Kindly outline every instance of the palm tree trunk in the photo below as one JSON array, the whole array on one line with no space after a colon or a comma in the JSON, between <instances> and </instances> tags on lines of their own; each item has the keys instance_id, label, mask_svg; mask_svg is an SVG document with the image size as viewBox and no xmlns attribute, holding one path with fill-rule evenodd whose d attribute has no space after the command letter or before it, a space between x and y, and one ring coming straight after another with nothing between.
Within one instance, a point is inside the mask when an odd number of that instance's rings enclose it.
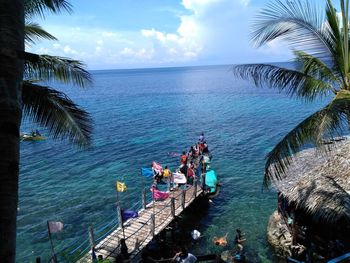
<instances>
[{"instance_id":1,"label":"palm tree trunk","mask_svg":"<svg viewBox=\"0 0 350 263\"><path fill-rule=\"evenodd\" d=\"M16 244L16 223L18 196L19 156L19 131L22 113L21 90L21 84L23 77L23 60L18 57L18 54L23 54L24 48L24 13L23 0L0 0L0 94L0 262L7 262L11 263L15 262Z\"/></svg>"}]
</instances>

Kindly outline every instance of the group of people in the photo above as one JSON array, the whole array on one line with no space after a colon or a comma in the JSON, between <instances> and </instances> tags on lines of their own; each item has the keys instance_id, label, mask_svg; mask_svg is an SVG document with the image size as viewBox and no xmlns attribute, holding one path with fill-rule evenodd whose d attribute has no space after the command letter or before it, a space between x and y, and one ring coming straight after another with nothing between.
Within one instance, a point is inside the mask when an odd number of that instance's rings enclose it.
<instances>
[{"instance_id":1,"label":"group of people","mask_svg":"<svg viewBox=\"0 0 350 263\"><path fill-rule=\"evenodd\" d=\"M209 155L209 151L208 146L205 140L204 133L203 133L199 136L198 141L195 145L191 146L190 150L188 151L187 156L191 158L196 158L200 156L201 155Z\"/></svg>"},{"instance_id":2,"label":"group of people","mask_svg":"<svg viewBox=\"0 0 350 263\"><path fill-rule=\"evenodd\" d=\"M243 244L246 240L245 236L244 235L241 231L240 229L236 229L236 235L234 241L235 247L233 251L234 257L233 257L235 262L244 262L243 245ZM197 259L193 254L189 253L185 247L181 247L180 251L174 255L173 259L172 260L173 262L186 263L193 263L197 261ZM227 240L228 232L225 236L216 238L216 236L213 240L216 245L224 247L228 244Z\"/></svg>"},{"instance_id":3,"label":"group of people","mask_svg":"<svg viewBox=\"0 0 350 263\"><path fill-rule=\"evenodd\" d=\"M169 179L172 173L168 167L169 166L165 166L163 170L159 165L154 162L152 165L152 169L154 182L155 185L162 182L162 179Z\"/></svg>"},{"instance_id":4,"label":"group of people","mask_svg":"<svg viewBox=\"0 0 350 263\"><path fill-rule=\"evenodd\" d=\"M198 141L195 145L191 146L188 152L183 151L180 157L180 165L176 172L180 173L186 177L186 182L191 185L196 178L196 177L200 175L200 172L205 173L210 164L211 156L209 152L208 146L206 142L204 137L204 133L200 134ZM153 178L154 179L153 186L155 187L159 184L165 184L164 179L168 180L172 185L171 189L177 188L177 184L173 181L173 174L166 165L163 170L161 166L154 162L153 162L152 166ZM200 166L200 169L197 168Z\"/></svg>"},{"instance_id":5,"label":"group of people","mask_svg":"<svg viewBox=\"0 0 350 263\"><path fill-rule=\"evenodd\" d=\"M243 243L247 240L246 239L244 235L241 231L240 229L236 229L236 235L234 241L235 247L233 251L234 255L234 259L239 262L244 261L243 247ZM213 241L215 245L225 247L229 244L228 243L227 239L228 233L226 233L226 235L222 237L214 237Z\"/></svg>"},{"instance_id":6,"label":"group of people","mask_svg":"<svg viewBox=\"0 0 350 263\"><path fill-rule=\"evenodd\" d=\"M210 154L208 146L205 140L204 133L200 134L198 141L195 145L191 146L188 152L183 152L180 159L180 166L179 168L181 173L185 174L187 178L190 182L199 174L195 171L205 173L208 167L209 167L210 161L212 157ZM199 165L201 169L197 170Z\"/></svg>"}]
</instances>

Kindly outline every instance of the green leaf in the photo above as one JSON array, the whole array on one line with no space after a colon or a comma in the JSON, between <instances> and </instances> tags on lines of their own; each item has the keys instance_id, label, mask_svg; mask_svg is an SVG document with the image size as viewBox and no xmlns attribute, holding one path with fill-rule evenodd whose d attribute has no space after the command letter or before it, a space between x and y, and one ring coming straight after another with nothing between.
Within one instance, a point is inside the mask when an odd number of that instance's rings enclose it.
<instances>
[{"instance_id":1,"label":"green leaf","mask_svg":"<svg viewBox=\"0 0 350 263\"><path fill-rule=\"evenodd\" d=\"M332 50L328 42L328 36L322 29L324 19L324 15L314 6L309 1L293 0L294 1L286 0L287 1L278 0L268 4L266 8L264 8L256 18L253 27L252 40L255 45L259 47L277 39L284 40L293 48L306 51L313 55L323 56L325 58L331 58Z\"/></svg>"},{"instance_id":2,"label":"green leaf","mask_svg":"<svg viewBox=\"0 0 350 263\"><path fill-rule=\"evenodd\" d=\"M58 40L55 37L43 29L39 24L31 22L26 22L25 27L25 38L26 44L34 44L36 39L37 40L39 39Z\"/></svg>"},{"instance_id":3,"label":"green leaf","mask_svg":"<svg viewBox=\"0 0 350 263\"><path fill-rule=\"evenodd\" d=\"M92 79L90 73L84 68L85 66L82 62L75 60L70 59L56 56L43 55L39 55L38 61L25 61L25 68L24 75L25 79L34 79L44 81L60 81L67 84L71 84L83 87L91 85Z\"/></svg>"},{"instance_id":4,"label":"green leaf","mask_svg":"<svg viewBox=\"0 0 350 263\"><path fill-rule=\"evenodd\" d=\"M51 135L55 138L59 137L64 139L68 138L70 142L72 142L82 147L86 147L91 144L92 126L92 121L91 117L87 112L80 108L63 93L48 87L37 85L29 81L24 81L22 89L23 108L23 112L31 121L39 123L47 127Z\"/></svg>"},{"instance_id":5,"label":"green leaf","mask_svg":"<svg viewBox=\"0 0 350 263\"><path fill-rule=\"evenodd\" d=\"M72 12L72 7L70 3L68 1L64 0L25 0L24 3L24 10L26 18L30 18L36 15L38 15L44 17L46 12L48 11L52 13L59 13L63 11L70 13Z\"/></svg>"},{"instance_id":6,"label":"green leaf","mask_svg":"<svg viewBox=\"0 0 350 263\"><path fill-rule=\"evenodd\" d=\"M236 77L253 81L256 86L266 86L284 91L291 96L299 97L311 101L319 97L328 95L335 91L331 84L323 80L314 78L314 77L299 71L292 69L288 69L272 65L262 64L247 64L245 65L237 65L233 67L233 72Z\"/></svg>"},{"instance_id":7,"label":"green leaf","mask_svg":"<svg viewBox=\"0 0 350 263\"><path fill-rule=\"evenodd\" d=\"M307 75L311 76L316 79L324 81L330 84L333 88L333 92L336 94L343 86L343 82L341 76L337 76L330 68L324 62L317 58L304 52L300 51L294 51L295 59L299 68L301 72ZM316 91L314 86L309 86L304 92L312 91L316 93L321 91L316 89Z\"/></svg>"},{"instance_id":8,"label":"green leaf","mask_svg":"<svg viewBox=\"0 0 350 263\"><path fill-rule=\"evenodd\" d=\"M301 150L304 145L308 143L321 147L323 138L328 137L338 136L342 133L341 126L348 121L350 117L350 92L342 89L336 96L327 106L313 114L300 123L283 138L266 157L264 185L268 186L271 180L280 180L285 176L285 172L292 159L294 154Z\"/></svg>"}]
</instances>

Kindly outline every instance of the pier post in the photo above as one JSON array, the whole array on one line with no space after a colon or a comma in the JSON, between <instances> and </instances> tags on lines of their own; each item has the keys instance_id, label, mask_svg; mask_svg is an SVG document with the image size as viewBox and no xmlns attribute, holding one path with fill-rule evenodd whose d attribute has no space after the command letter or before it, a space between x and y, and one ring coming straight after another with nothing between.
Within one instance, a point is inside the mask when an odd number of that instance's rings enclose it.
<instances>
[{"instance_id":1,"label":"pier post","mask_svg":"<svg viewBox=\"0 0 350 263\"><path fill-rule=\"evenodd\" d=\"M121 227L123 235L124 240L125 238L125 234L123 222L122 213L120 205L118 203L117 208L117 213L119 225L119 227Z\"/></svg>"},{"instance_id":2,"label":"pier post","mask_svg":"<svg viewBox=\"0 0 350 263\"><path fill-rule=\"evenodd\" d=\"M143 188L142 195L142 205L143 209L146 209L146 204L147 206L146 201L146 192L145 188Z\"/></svg>"},{"instance_id":3,"label":"pier post","mask_svg":"<svg viewBox=\"0 0 350 263\"><path fill-rule=\"evenodd\" d=\"M121 210L121 208L118 204L117 207L117 215L118 219L119 227L123 228L123 224Z\"/></svg>"},{"instance_id":4,"label":"pier post","mask_svg":"<svg viewBox=\"0 0 350 263\"><path fill-rule=\"evenodd\" d=\"M95 244L94 233L92 225L90 225L88 229L89 233L89 238L92 254L92 255L94 254Z\"/></svg>"},{"instance_id":5,"label":"pier post","mask_svg":"<svg viewBox=\"0 0 350 263\"><path fill-rule=\"evenodd\" d=\"M205 173L202 173L201 176L201 187L204 192L205 186Z\"/></svg>"},{"instance_id":6,"label":"pier post","mask_svg":"<svg viewBox=\"0 0 350 263\"><path fill-rule=\"evenodd\" d=\"M173 218L175 218L175 199L173 196L171 199L171 213Z\"/></svg>"},{"instance_id":7,"label":"pier post","mask_svg":"<svg viewBox=\"0 0 350 263\"><path fill-rule=\"evenodd\" d=\"M50 228L49 221L47 221L48 235L51 247L51 251L52 255L51 260L55 263L59 262L57 260L56 254L54 248L54 247L51 236L51 232Z\"/></svg>"},{"instance_id":8,"label":"pier post","mask_svg":"<svg viewBox=\"0 0 350 263\"><path fill-rule=\"evenodd\" d=\"M155 235L155 214L151 214L151 223L150 228L152 236L153 238Z\"/></svg>"},{"instance_id":9,"label":"pier post","mask_svg":"<svg viewBox=\"0 0 350 263\"><path fill-rule=\"evenodd\" d=\"M198 197L197 196L197 192L198 182L196 177L194 180L194 198Z\"/></svg>"},{"instance_id":10,"label":"pier post","mask_svg":"<svg viewBox=\"0 0 350 263\"><path fill-rule=\"evenodd\" d=\"M186 190L182 190L181 195L182 199L181 197L181 204L183 209L185 209L186 194Z\"/></svg>"}]
</instances>

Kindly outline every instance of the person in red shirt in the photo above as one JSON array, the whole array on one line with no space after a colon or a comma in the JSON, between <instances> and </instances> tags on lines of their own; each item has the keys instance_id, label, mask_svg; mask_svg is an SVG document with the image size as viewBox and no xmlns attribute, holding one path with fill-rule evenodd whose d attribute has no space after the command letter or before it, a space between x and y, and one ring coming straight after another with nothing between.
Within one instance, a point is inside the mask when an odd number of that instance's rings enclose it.
<instances>
[{"instance_id":1,"label":"person in red shirt","mask_svg":"<svg viewBox=\"0 0 350 263\"><path fill-rule=\"evenodd\" d=\"M181 156L181 164L186 164L187 162L187 156L185 152L183 152Z\"/></svg>"}]
</instances>

